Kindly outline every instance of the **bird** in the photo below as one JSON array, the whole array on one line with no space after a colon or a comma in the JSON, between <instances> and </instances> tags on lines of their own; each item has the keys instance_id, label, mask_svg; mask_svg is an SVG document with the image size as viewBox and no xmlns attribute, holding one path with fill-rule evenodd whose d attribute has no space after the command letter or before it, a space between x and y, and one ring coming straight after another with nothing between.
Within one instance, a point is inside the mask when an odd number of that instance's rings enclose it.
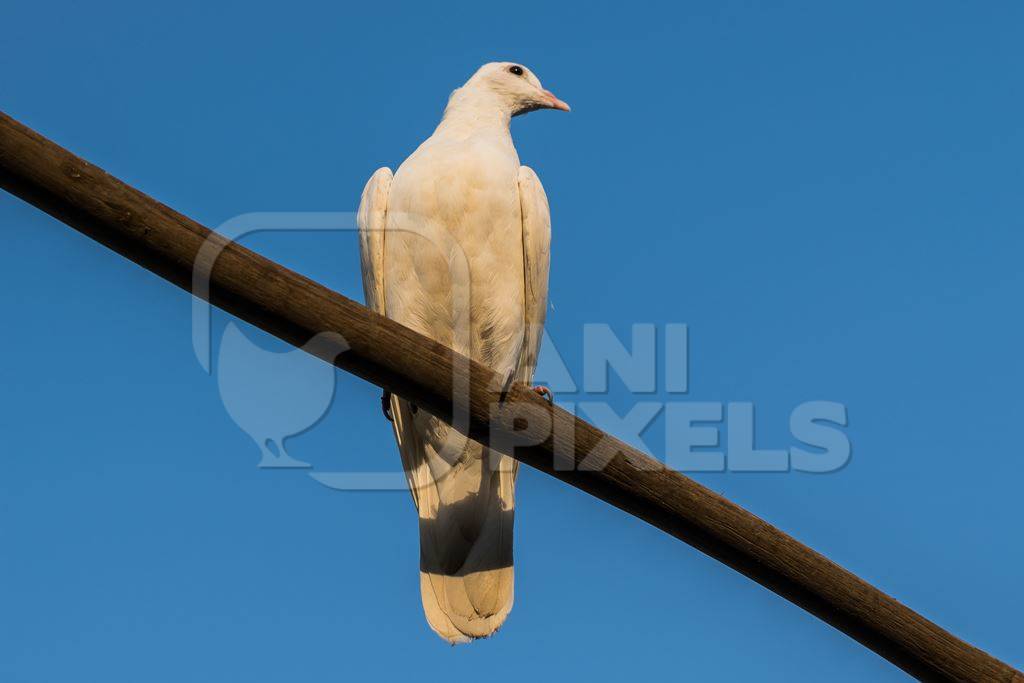
<instances>
[{"instance_id":1,"label":"bird","mask_svg":"<svg viewBox=\"0 0 1024 683\"><path fill-rule=\"evenodd\" d=\"M388 167L378 169L365 185L357 215L363 288L367 307L488 366L506 380L530 383L536 366L547 307L551 233L549 203L537 174L520 161L509 130L512 117L543 109L569 111L571 107L545 88L534 73L518 62L491 62L480 67L466 83L452 92L436 130L392 173ZM382 404L393 430L419 520L420 591L425 618L433 631L453 645L492 635L502 626L512 607L514 594L513 531L517 461L468 439L431 413L385 391ZM533 389L552 400L545 386Z\"/></svg>"}]
</instances>

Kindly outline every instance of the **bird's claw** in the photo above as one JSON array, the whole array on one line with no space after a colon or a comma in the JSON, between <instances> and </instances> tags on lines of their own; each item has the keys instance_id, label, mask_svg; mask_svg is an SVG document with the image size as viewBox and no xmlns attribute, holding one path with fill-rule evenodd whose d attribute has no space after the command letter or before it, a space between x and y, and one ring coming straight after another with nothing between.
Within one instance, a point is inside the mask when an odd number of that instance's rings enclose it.
<instances>
[{"instance_id":1,"label":"bird's claw","mask_svg":"<svg viewBox=\"0 0 1024 683\"><path fill-rule=\"evenodd\" d=\"M545 386L538 385L533 387L533 391L537 393L548 401L549 404L553 404L553 395L549 388Z\"/></svg>"},{"instance_id":2,"label":"bird's claw","mask_svg":"<svg viewBox=\"0 0 1024 683\"><path fill-rule=\"evenodd\" d=\"M381 400L381 406L384 415L389 422L393 422L394 420L391 410L391 392L385 390L382 395Z\"/></svg>"}]
</instances>

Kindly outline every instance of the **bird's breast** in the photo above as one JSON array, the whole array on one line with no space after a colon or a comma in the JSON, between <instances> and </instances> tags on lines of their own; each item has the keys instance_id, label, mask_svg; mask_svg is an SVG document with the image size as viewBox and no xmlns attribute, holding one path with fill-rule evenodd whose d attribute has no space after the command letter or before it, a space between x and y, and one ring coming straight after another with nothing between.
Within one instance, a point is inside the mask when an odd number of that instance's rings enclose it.
<instances>
[{"instance_id":1,"label":"bird's breast","mask_svg":"<svg viewBox=\"0 0 1024 683\"><path fill-rule=\"evenodd\" d=\"M521 214L518 186L518 158L497 144L471 139L457 142L440 141L422 146L396 173L389 202L385 245L386 301L388 316L500 370L514 364L524 329L524 275Z\"/></svg>"}]
</instances>

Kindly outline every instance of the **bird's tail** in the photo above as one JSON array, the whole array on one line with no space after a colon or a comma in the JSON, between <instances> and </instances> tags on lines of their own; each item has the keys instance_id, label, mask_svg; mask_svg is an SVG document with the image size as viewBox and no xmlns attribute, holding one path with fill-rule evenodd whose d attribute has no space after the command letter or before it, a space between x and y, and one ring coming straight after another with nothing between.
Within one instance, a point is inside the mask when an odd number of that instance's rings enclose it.
<instances>
[{"instance_id":1,"label":"bird's tail","mask_svg":"<svg viewBox=\"0 0 1024 683\"><path fill-rule=\"evenodd\" d=\"M420 585L424 611L430 627L443 638L454 644L489 636L500 628L512 608L514 583L513 554L514 490L517 462L466 438L424 411L414 411L408 403L395 398L393 408L400 449L419 516L420 538Z\"/></svg>"},{"instance_id":2,"label":"bird's tail","mask_svg":"<svg viewBox=\"0 0 1024 683\"><path fill-rule=\"evenodd\" d=\"M456 576L420 570L421 594L425 616L431 628L442 638L453 644L467 643L474 639L487 637L496 632L503 624L512 607L513 601L513 566L472 572L464 576Z\"/></svg>"}]
</instances>

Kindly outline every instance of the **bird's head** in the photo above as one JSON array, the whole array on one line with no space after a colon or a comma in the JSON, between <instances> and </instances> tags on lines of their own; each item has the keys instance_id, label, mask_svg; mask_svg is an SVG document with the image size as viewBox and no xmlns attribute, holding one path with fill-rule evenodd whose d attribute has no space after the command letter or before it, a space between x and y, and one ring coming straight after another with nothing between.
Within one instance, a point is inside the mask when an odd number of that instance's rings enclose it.
<instances>
[{"instance_id":1,"label":"bird's head","mask_svg":"<svg viewBox=\"0 0 1024 683\"><path fill-rule=\"evenodd\" d=\"M494 62L483 65L459 91L468 96L494 98L514 116L541 109L554 109L562 111L570 111L569 105L544 88L538 78L526 67L514 62Z\"/></svg>"}]
</instances>

